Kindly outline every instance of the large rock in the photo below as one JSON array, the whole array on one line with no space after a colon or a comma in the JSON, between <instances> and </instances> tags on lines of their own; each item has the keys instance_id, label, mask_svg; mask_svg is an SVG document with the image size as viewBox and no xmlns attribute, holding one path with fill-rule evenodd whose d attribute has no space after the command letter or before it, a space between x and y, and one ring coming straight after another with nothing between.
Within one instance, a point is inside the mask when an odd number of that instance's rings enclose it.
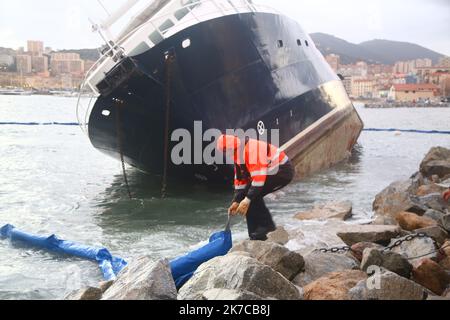
<instances>
[{"instance_id":1,"label":"large rock","mask_svg":"<svg viewBox=\"0 0 450 320\"><path fill-rule=\"evenodd\" d=\"M176 300L177 296L177 292L168 261L164 260L153 262L149 257L141 257L127 266L119 275L117 279L112 285L104 294L102 300Z\"/></svg>"},{"instance_id":2,"label":"large rock","mask_svg":"<svg viewBox=\"0 0 450 320\"><path fill-rule=\"evenodd\" d=\"M100 300L102 297L103 291L99 288L92 287L88 287L78 290L77 290L71 293L64 298L64 300L78 300L82 301L95 300Z\"/></svg>"},{"instance_id":3,"label":"large rock","mask_svg":"<svg viewBox=\"0 0 450 320\"><path fill-rule=\"evenodd\" d=\"M438 255L436 251L437 249L433 239L427 237L422 238L415 238L410 241L404 241L401 245L394 247L391 251L402 255L409 259L410 262L413 266L421 260L425 258L437 259ZM406 240L406 237L399 238L393 239L389 245L389 247L393 245L398 241Z\"/></svg>"},{"instance_id":4,"label":"large rock","mask_svg":"<svg viewBox=\"0 0 450 320\"><path fill-rule=\"evenodd\" d=\"M412 179L404 181L398 181L393 183L383 191L377 195L373 204L373 209L377 215L392 216L394 219L398 213L405 211L416 213L420 215L426 212L427 208L411 199L411 195L416 193L417 188L419 187L419 183Z\"/></svg>"},{"instance_id":5,"label":"large rock","mask_svg":"<svg viewBox=\"0 0 450 320\"><path fill-rule=\"evenodd\" d=\"M425 300L428 296L427 291L423 287L416 283L387 270L383 269L379 269L380 272L373 275L366 281L361 281L353 288L349 292L349 298L352 300L381 300L385 301L400 300Z\"/></svg>"},{"instance_id":6,"label":"large rock","mask_svg":"<svg viewBox=\"0 0 450 320\"><path fill-rule=\"evenodd\" d=\"M440 251L441 251L448 257L450 257L450 240L448 240L441 246Z\"/></svg>"},{"instance_id":7,"label":"large rock","mask_svg":"<svg viewBox=\"0 0 450 320\"><path fill-rule=\"evenodd\" d=\"M445 214L443 212L431 209L428 209L424 215L424 217L430 218L438 222L440 222L443 217Z\"/></svg>"},{"instance_id":8,"label":"large rock","mask_svg":"<svg viewBox=\"0 0 450 320\"><path fill-rule=\"evenodd\" d=\"M293 252L282 246L272 242L252 241L245 241L231 248L230 253L234 253L238 254L241 252L248 253L251 257L268 266L280 273L290 281L304 269L305 262L303 258L299 253Z\"/></svg>"},{"instance_id":9,"label":"large rock","mask_svg":"<svg viewBox=\"0 0 450 320\"><path fill-rule=\"evenodd\" d=\"M303 220L324 220L333 219L346 220L352 217L352 203L348 201L343 202L336 202L325 204L315 206L312 210L305 212L300 213L295 216L296 219Z\"/></svg>"},{"instance_id":10,"label":"large rock","mask_svg":"<svg viewBox=\"0 0 450 320\"><path fill-rule=\"evenodd\" d=\"M400 234L401 230L398 226L371 225L352 225L344 228L339 232L337 234L347 245L351 246L357 243L362 242L371 242L380 244L384 244L388 243L392 238L396 237Z\"/></svg>"},{"instance_id":11,"label":"large rock","mask_svg":"<svg viewBox=\"0 0 450 320\"><path fill-rule=\"evenodd\" d=\"M440 245L441 245L445 242L449 235L448 234L445 230L438 226L433 226L427 228L417 229L413 232L419 234L421 234L419 233L425 234L432 238Z\"/></svg>"},{"instance_id":12,"label":"large rock","mask_svg":"<svg viewBox=\"0 0 450 320\"><path fill-rule=\"evenodd\" d=\"M360 242L351 246L351 254L360 262L361 262L363 258L363 254L365 249L372 248L380 250L383 250L384 248L383 246L375 243L367 242Z\"/></svg>"},{"instance_id":13,"label":"large rock","mask_svg":"<svg viewBox=\"0 0 450 320\"><path fill-rule=\"evenodd\" d=\"M341 254L325 253L317 252L313 252L305 257L305 271L301 273L294 279L293 283L299 287L303 287L320 278L330 273L347 270L358 269L359 265L354 259Z\"/></svg>"},{"instance_id":14,"label":"large rock","mask_svg":"<svg viewBox=\"0 0 450 320\"><path fill-rule=\"evenodd\" d=\"M270 233L267 235L268 239L267 241L276 243L282 245L286 245L289 241L289 235L287 231L286 231L284 227L278 227L275 231Z\"/></svg>"},{"instance_id":15,"label":"large rock","mask_svg":"<svg viewBox=\"0 0 450 320\"><path fill-rule=\"evenodd\" d=\"M411 231L422 228L425 228L438 225L436 221L430 218L424 217L419 216L414 213L406 212L402 212L397 215L396 219L399 224L404 230Z\"/></svg>"},{"instance_id":16,"label":"large rock","mask_svg":"<svg viewBox=\"0 0 450 320\"><path fill-rule=\"evenodd\" d=\"M413 269L413 280L438 295L442 295L450 283L450 276L439 264L434 261L430 259L424 259Z\"/></svg>"},{"instance_id":17,"label":"large rock","mask_svg":"<svg viewBox=\"0 0 450 320\"><path fill-rule=\"evenodd\" d=\"M439 263L440 266L448 272L450 272L450 257L444 257Z\"/></svg>"},{"instance_id":18,"label":"large rock","mask_svg":"<svg viewBox=\"0 0 450 320\"><path fill-rule=\"evenodd\" d=\"M253 258L237 254L230 254L226 256L216 258L200 266L200 267L191 279L180 289L178 300L200 300L204 299L203 294L210 290L217 289L234 290L244 294L250 293L255 296L265 299L294 300L299 300L301 297L299 290L287 279L277 272Z\"/></svg>"},{"instance_id":19,"label":"large rock","mask_svg":"<svg viewBox=\"0 0 450 320\"><path fill-rule=\"evenodd\" d=\"M450 214L447 214L442 217L440 222L443 228L448 232L450 232Z\"/></svg>"},{"instance_id":20,"label":"large rock","mask_svg":"<svg viewBox=\"0 0 450 320\"><path fill-rule=\"evenodd\" d=\"M361 264L361 270L368 272L369 267L376 266L382 267L401 276L410 279L413 267L406 258L399 254L392 252L383 252L379 250L375 249L368 248L364 252L363 258Z\"/></svg>"},{"instance_id":21,"label":"large rock","mask_svg":"<svg viewBox=\"0 0 450 320\"><path fill-rule=\"evenodd\" d=\"M252 293L244 291L233 290L223 289L212 289L208 290L202 294L202 300L223 301L252 301L263 300L262 298Z\"/></svg>"},{"instance_id":22,"label":"large rock","mask_svg":"<svg viewBox=\"0 0 450 320\"><path fill-rule=\"evenodd\" d=\"M416 195L420 197L425 196L432 194L439 193L439 194L444 192L446 188L445 188L442 186L435 183L433 183L429 184L423 185L419 187L416 193Z\"/></svg>"},{"instance_id":23,"label":"large rock","mask_svg":"<svg viewBox=\"0 0 450 320\"><path fill-rule=\"evenodd\" d=\"M442 193L433 193L428 195L420 197L411 197L412 200L416 203L418 203L425 208L427 208L425 212L430 209L437 210L437 211L446 212L450 207L449 208L449 203L445 202L442 196Z\"/></svg>"},{"instance_id":24,"label":"large rock","mask_svg":"<svg viewBox=\"0 0 450 320\"><path fill-rule=\"evenodd\" d=\"M450 173L450 150L445 148L440 147L436 147L431 149L422 162L420 166L420 172L426 177L430 177L433 175L437 175L442 178Z\"/></svg>"},{"instance_id":25,"label":"large rock","mask_svg":"<svg viewBox=\"0 0 450 320\"><path fill-rule=\"evenodd\" d=\"M356 270L348 270L329 274L311 283L304 288L304 300L350 300L349 291L361 281L367 279L366 273Z\"/></svg>"}]
</instances>

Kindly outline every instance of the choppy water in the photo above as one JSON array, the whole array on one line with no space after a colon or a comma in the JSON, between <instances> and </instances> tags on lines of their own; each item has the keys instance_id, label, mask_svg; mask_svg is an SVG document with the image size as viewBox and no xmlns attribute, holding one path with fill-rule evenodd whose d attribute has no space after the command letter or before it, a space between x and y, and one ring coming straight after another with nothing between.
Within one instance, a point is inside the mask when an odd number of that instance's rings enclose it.
<instances>
[{"instance_id":1,"label":"choppy water","mask_svg":"<svg viewBox=\"0 0 450 320\"><path fill-rule=\"evenodd\" d=\"M105 246L116 255L129 259L142 255L149 255L155 259L163 257L172 258L189 250L208 238L211 233L224 227L226 217L226 208L232 193L199 186L170 184L170 199L160 200L160 181L129 168L128 172L132 191L137 200L128 201L121 173L121 164L96 151L78 127L50 126L4 126L0 127L0 226L10 223L26 231L42 234L56 233L62 238L87 244ZM409 177L418 167L422 158L431 147L438 145L450 147L450 135L406 134L363 132L352 159L299 183L292 185L268 199L277 223L289 225L302 225L307 236L304 244L329 244L328 235L319 232L320 224L295 222L292 218L294 214L319 202L334 200L352 200L357 220L370 219L372 201L375 195L392 181ZM96 285L101 279L101 274L95 263L55 255L29 248L20 247L7 241L0 241L0 299L59 299L72 290L88 284ZM23 97L0 96L0 122L75 122L75 99L39 96ZM434 130L450 130L450 109L395 109L383 110L358 108L367 127ZM236 238L245 238L245 224L241 222L234 227Z\"/></svg>"}]
</instances>

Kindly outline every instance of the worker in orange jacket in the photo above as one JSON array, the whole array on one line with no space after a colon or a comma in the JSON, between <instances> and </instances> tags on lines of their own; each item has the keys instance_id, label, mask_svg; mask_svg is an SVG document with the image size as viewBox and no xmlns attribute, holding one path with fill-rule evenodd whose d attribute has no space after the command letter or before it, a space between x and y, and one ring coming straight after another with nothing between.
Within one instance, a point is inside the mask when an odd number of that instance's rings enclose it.
<instances>
[{"instance_id":1,"label":"worker in orange jacket","mask_svg":"<svg viewBox=\"0 0 450 320\"><path fill-rule=\"evenodd\" d=\"M293 180L294 174L294 170L287 155L277 147L262 141L251 139L246 139L244 148L241 148L241 140L237 137L229 135L221 135L217 142L217 149L222 152L233 156L235 171L234 188L235 186L235 195L228 213L233 216L238 215L246 216L249 235L251 240L267 240L267 234L276 230L276 226L268 209L264 201L264 197L285 187Z\"/></svg>"}]
</instances>

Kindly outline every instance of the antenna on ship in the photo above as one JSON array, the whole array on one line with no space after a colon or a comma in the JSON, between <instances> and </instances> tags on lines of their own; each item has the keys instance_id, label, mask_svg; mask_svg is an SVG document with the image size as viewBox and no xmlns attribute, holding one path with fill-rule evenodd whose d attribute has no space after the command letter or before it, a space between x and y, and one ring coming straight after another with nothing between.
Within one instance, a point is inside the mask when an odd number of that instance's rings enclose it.
<instances>
[{"instance_id":1,"label":"antenna on ship","mask_svg":"<svg viewBox=\"0 0 450 320\"><path fill-rule=\"evenodd\" d=\"M97 0L97 1L99 4L101 6L108 16L111 16L110 12L109 12L102 2L101 0Z\"/></svg>"}]
</instances>

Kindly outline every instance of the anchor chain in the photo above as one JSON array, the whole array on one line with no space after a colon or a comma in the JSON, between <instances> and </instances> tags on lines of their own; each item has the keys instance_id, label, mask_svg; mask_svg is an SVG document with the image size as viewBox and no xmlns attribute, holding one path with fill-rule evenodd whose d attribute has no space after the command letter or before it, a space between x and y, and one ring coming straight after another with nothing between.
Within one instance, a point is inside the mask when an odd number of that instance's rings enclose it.
<instances>
[{"instance_id":1,"label":"anchor chain","mask_svg":"<svg viewBox=\"0 0 450 320\"><path fill-rule=\"evenodd\" d=\"M438 242L432 237L424 233L413 234L402 238L401 237L391 245L383 249L383 253L390 251L406 242L410 242L416 239L430 238L433 242L436 248L439 248ZM354 251L350 246L345 246L343 247L338 247L326 248L316 249L315 252L328 253L340 253L340 254ZM442 248L441 248L420 256L414 257L409 257L408 260L412 260L424 257L434 253L438 253L445 254L441 251L450 246L448 245Z\"/></svg>"},{"instance_id":2,"label":"anchor chain","mask_svg":"<svg viewBox=\"0 0 450 320\"><path fill-rule=\"evenodd\" d=\"M123 136L121 118L120 112L122 107L124 103L123 100L118 99L114 98L113 101L115 102L116 106L116 118L117 142L119 150L122 169L124 180L126 187L128 196L130 200L133 200L132 196L131 191L129 184L128 177L126 171L124 156L123 149Z\"/></svg>"},{"instance_id":3,"label":"anchor chain","mask_svg":"<svg viewBox=\"0 0 450 320\"><path fill-rule=\"evenodd\" d=\"M169 142L170 120L171 98L171 92L172 70L172 64L175 58L173 53L170 52L169 51L165 57L166 79L165 87L166 105L165 125L164 140L164 163L162 183L161 196L164 199L167 195L167 178L168 172L169 150Z\"/></svg>"}]
</instances>

